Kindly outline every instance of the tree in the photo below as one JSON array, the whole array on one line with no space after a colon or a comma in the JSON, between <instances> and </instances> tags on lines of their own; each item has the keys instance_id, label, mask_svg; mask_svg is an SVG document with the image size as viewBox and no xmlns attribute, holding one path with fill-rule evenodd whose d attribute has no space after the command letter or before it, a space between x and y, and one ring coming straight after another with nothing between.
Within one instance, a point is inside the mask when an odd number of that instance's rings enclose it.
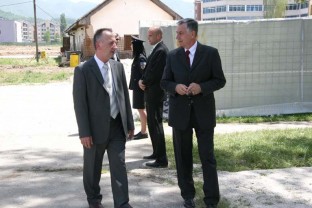
<instances>
[{"instance_id":1,"label":"tree","mask_svg":"<svg viewBox=\"0 0 312 208\"><path fill-rule=\"evenodd\" d=\"M44 33L43 40L47 42L45 43L50 43L50 31L47 31Z\"/></svg>"},{"instance_id":2,"label":"tree","mask_svg":"<svg viewBox=\"0 0 312 208\"><path fill-rule=\"evenodd\" d=\"M309 1L307 0L295 0L295 1L298 5L298 9L300 10L301 9L301 5L306 3ZM301 16L301 14L298 15Z\"/></svg>"},{"instance_id":3,"label":"tree","mask_svg":"<svg viewBox=\"0 0 312 208\"><path fill-rule=\"evenodd\" d=\"M57 33L55 33L54 40L57 44L58 43L60 42L60 35Z\"/></svg>"},{"instance_id":4,"label":"tree","mask_svg":"<svg viewBox=\"0 0 312 208\"><path fill-rule=\"evenodd\" d=\"M63 37L64 36L64 32L67 27L67 25L65 15L63 12L60 16L60 28L61 36Z\"/></svg>"},{"instance_id":5,"label":"tree","mask_svg":"<svg viewBox=\"0 0 312 208\"><path fill-rule=\"evenodd\" d=\"M263 1L264 5L264 17L267 18L281 18L285 16L286 6L288 4L288 0L265 0Z\"/></svg>"}]
</instances>

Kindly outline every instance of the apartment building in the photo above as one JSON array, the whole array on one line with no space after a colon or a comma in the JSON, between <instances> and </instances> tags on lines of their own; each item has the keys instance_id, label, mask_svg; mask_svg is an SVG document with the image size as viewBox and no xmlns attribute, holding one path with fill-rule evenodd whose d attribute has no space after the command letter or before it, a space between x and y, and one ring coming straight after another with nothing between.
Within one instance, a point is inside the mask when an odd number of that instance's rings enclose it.
<instances>
[{"instance_id":1,"label":"apartment building","mask_svg":"<svg viewBox=\"0 0 312 208\"><path fill-rule=\"evenodd\" d=\"M266 9L264 5L263 0L201 0L200 5L198 1L199 0L195 0L195 18L198 20L239 20L260 19L264 18L265 11ZM288 0L288 3L286 7L285 14L285 18L300 17L308 16L309 12L309 2L312 2L311 0L305 3L301 4L296 3L295 0Z\"/></svg>"},{"instance_id":2,"label":"apartment building","mask_svg":"<svg viewBox=\"0 0 312 208\"><path fill-rule=\"evenodd\" d=\"M0 19L0 42L33 42L35 41L34 36L34 24L26 21L16 21ZM38 42L45 42L44 37L45 33L50 30L50 40L51 42L56 41L60 39L60 25L55 23L53 23L50 21L44 21L46 22L42 22L37 25L37 32Z\"/></svg>"},{"instance_id":3,"label":"apartment building","mask_svg":"<svg viewBox=\"0 0 312 208\"><path fill-rule=\"evenodd\" d=\"M37 24L37 33L38 41L41 42L45 42L44 37L47 31L51 32L50 33L50 39L53 43L54 40L55 42L57 38L60 38L60 25L47 20L47 21Z\"/></svg>"},{"instance_id":4,"label":"apartment building","mask_svg":"<svg viewBox=\"0 0 312 208\"><path fill-rule=\"evenodd\" d=\"M22 21L21 23L22 25L22 42L34 42L34 25L31 23L26 21Z\"/></svg>"}]
</instances>

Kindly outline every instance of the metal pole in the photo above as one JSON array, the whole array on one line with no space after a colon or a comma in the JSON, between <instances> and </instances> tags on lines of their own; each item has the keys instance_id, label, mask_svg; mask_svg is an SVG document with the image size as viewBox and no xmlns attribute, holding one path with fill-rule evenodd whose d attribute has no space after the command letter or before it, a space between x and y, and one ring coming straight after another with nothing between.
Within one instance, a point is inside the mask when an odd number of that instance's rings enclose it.
<instances>
[{"instance_id":1,"label":"metal pole","mask_svg":"<svg viewBox=\"0 0 312 208\"><path fill-rule=\"evenodd\" d=\"M34 30L34 37L36 45L36 56L35 54L37 62L39 62L38 46L37 30L37 26L36 13L36 0L33 0L34 10L34 19L35 23Z\"/></svg>"}]
</instances>

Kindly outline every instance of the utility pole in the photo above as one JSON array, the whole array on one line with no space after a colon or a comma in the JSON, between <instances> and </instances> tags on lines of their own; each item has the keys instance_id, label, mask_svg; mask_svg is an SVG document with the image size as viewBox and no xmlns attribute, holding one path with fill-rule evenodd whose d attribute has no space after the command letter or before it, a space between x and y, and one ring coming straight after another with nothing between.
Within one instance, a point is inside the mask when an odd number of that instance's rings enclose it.
<instances>
[{"instance_id":1,"label":"utility pole","mask_svg":"<svg viewBox=\"0 0 312 208\"><path fill-rule=\"evenodd\" d=\"M37 62L39 62L38 46L37 30L37 26L36 11L36 0L33 0L34 10L34 19L35 23L34 30L34 35L36 46L36 56L35 54Z\"/></svg>"}]
</instances>

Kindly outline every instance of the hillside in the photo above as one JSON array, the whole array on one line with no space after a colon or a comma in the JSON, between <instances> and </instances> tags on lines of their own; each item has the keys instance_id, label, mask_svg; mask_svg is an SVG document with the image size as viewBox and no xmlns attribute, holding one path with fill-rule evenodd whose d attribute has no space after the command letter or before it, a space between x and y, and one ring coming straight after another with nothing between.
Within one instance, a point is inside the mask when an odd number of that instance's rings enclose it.
<instances>
[{"instance_id":1,"label":"hillside","mask_svg":"<svg viewBox=\"0 0 312 208\"><path fill-rule=\"evenodd\" d=\"M74 2L70 0L36 0L37 10L36 8L37 18L46 19L58 19L63 12L67 18L76 19L82 16L88 12L96 6L101 0L97 3L88 2L82 1L78 1ZM33 1L29 1L13 0L1 0L0 6L0 10L7 12L11 12L11 13L25 17L33 17L34 13L33 5Z\"/></svg>"},{"instance_id":2,"label":"hillside","mask_svg":"<svg viewBox=\"0 0 312 208\"><path fill-rule=\"evenodd\" d=\"M32 17L27 17L19 15L14 14L10 12L7 12L0 10L0 19L12 20L19 21L23 20L26 21L33 23L34 23L34 18ZM76 21L76 19L70 18L66 18L66 21L68 27ZM42 22L46 20L46 19L41 18L37 18L37 22ZM60 19L58 18L53 18L52 21L59 23L60 21ZM51 20L51 18L48 18L48 20Z\"/></svg>"}]
</instances>

